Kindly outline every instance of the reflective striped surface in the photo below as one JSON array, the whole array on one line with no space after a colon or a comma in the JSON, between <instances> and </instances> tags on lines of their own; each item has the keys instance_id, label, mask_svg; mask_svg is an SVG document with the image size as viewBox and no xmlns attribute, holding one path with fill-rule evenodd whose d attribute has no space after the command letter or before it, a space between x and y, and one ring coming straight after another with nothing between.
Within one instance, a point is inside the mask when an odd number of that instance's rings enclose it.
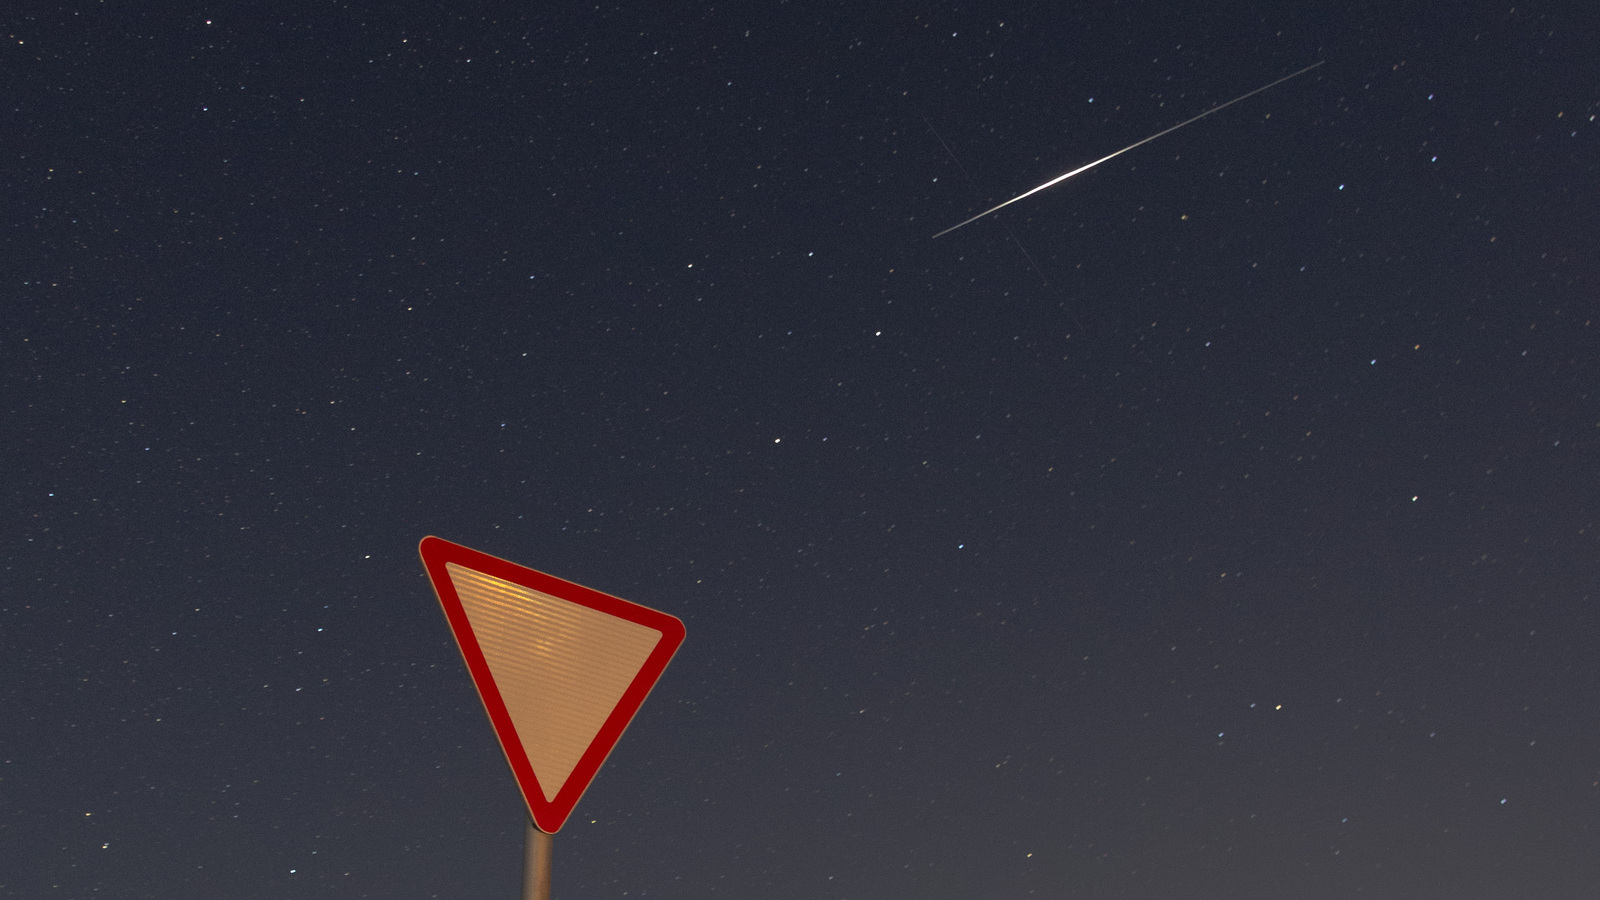
<instances>
[{"instance_id":1,"label":"reflective striped surface","mask_svg":"<svg viewBox=\"0 0 1600 900\"><path fill-rule=\"evenodd\" d=\"M446 568L472 625L472 629L547 800L552 801L660 639L659 631L451 563Z\"/></svg>"}]
</instances>

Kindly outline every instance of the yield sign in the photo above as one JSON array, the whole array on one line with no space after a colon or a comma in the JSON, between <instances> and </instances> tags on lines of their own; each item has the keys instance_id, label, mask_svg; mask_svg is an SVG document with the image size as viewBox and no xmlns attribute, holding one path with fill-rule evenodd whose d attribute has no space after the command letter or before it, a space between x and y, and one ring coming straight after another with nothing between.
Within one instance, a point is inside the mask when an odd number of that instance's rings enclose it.
<instances>
[{"instance_id":1,"label":"yield sign","mask_svg":"<svg viewBox=\"0 0 1600 900\"><path fill-rule=\"evenodd\" d=\"M675 617L429 535L420 542L420 555L537 828L549 834L559 830L685 637L684 625Z\"/></svg>"}]
</instances>

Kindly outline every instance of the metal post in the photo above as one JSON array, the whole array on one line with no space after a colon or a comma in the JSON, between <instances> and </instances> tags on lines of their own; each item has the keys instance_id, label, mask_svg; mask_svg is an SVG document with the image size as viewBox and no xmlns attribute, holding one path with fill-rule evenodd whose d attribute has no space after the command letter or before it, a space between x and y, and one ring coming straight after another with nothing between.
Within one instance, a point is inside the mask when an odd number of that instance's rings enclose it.
<instances>
[{"instance_id":1,"label":"metal post","mask_svg":"<svg viewBox=\"0 0 1600 900\"><path fill-rule=\"evenodd\" d=\"M526 825L522 896L522 900L550 900L551 870L552 836L536 828L530 818Z\"/></svg>"}]
</instances>

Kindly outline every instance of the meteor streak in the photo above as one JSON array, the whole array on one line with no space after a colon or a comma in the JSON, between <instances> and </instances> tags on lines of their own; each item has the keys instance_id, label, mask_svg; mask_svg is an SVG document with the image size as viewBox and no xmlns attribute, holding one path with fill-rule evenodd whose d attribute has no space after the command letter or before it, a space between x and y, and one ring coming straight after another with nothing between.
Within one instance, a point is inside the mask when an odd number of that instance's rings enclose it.
<instances>
[{"instance_id":1,"label":"meteor streak","mask_svg":"<svg viewBox=\"0 0 1600 900\"><path fill-rule=\"evenodd\" d=\"M1174 131L1200 120L1231 105L1235 104L1322 65L1324 61L1320 61L1234 99L1226 102L1117 151L1059 176L936 234L932 238L942 236L987 216L1003 208L1035 194Z\"/></svg>"}]
</instances>

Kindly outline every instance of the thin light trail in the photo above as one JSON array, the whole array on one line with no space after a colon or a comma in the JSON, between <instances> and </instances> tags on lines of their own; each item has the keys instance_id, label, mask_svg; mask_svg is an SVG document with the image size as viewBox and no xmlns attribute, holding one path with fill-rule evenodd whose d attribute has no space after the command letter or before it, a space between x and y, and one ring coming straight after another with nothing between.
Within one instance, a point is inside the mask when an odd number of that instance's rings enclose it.
<instances>
[{"instance_id":1,"label":"thin light trail","mask_svg":"<svg viewBox=\"0 0 1600 900\"><path fill-rule=\"evenodd\" d=\"M1032 268L1040 278L1046 290L1054 292L1054 288L1042 270L1027 249L1009 226L1002 222L1008 235ZM930 120L924 115L924 122L970 184L976 189L976 183L949 145L936 130ZM1083 326L1076 313L1062 301L1061 306L1067 309L1082 331Z\"/></svg>"},{"instance_id":2,"label":"thin light trail","mask_svg":"<svg viewBox=\"0 0 1600 900\"><path fill-rule=\"evenodd\" d=\"M974 222L1010 205L1035 194L1172 132L1202 119L1227 107L1242 101L1316 68L1326 61L1320 61L1227 102L1221 104L1193 117L1092 162L1054 178L1028 191L933 235L935 239Z\"/></svg>"},{"instance_id":3,"label":"thin light trail","mask_svg":"<svg viewBox=\"0 0 1600 900\"><path fill-rule=\"evenodd\" d=\"M976 187L976 183L949 145L939 134L929 119L923 116L925 123L938 141L972 186ZM1008 234L1031 266L1039 276L1047 289L1051 287L1049 280L1033 259L1031 255L1012 230L1007 225L1006 229Z\"/></svg>"}]
</instances>

